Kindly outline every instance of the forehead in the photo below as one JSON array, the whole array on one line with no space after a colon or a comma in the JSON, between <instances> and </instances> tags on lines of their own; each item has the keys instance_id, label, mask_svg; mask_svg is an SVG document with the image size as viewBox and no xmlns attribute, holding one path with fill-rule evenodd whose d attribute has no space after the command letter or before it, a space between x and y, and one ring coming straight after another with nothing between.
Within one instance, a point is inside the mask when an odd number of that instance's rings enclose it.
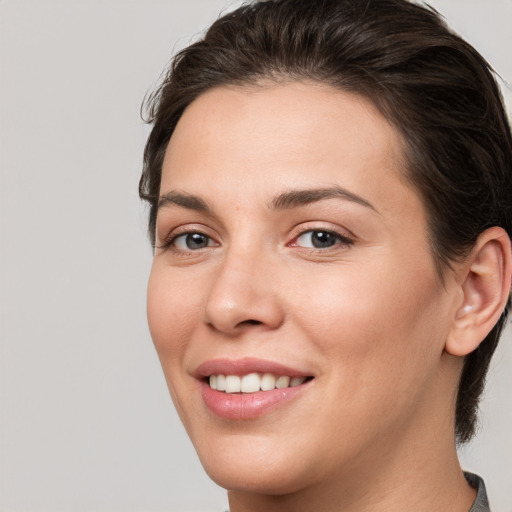
<instances>
[{"instance_id":1,"label":"forehead","mask_svg":"<svg viewBox=\"0 0 512 512\"><path fill-rule=\"evenodd\" d=\"M337 185L352 189L355 193L366 192L376 201L392 202L399 204L390 195L403 193L404 188L411 192L403 175L403 143L398 131L385 119L371 102L358 95L338 90L322 84L297 82L281 84L261 84L250 87L220 87L207 91L189 105L178 123L167 149L163 165L161 193L177 188L185 188L192 193L226 193L226 187L232 190L235 184L246 186L238 192L272 196L281 188Z\"/></svg>"}]
</instances>

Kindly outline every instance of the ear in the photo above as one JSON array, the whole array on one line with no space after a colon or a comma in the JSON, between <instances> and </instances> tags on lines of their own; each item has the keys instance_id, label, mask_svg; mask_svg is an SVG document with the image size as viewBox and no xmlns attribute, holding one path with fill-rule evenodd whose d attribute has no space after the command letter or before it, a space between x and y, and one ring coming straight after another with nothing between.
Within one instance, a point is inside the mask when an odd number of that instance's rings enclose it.
<instances>
[{"instance_id":1,"label":"ear","mask_svg":"<svg viewBox=\"0 0 512 512\"><path fill-rule=\"evenodd\" d=\"M492 329L499 319L506 305L511 289L512 257L511 242L505 231L498 227L491 227L480 235L474 248L461 266L460 285L462 292L462 302L458 306L451 330L447 338L445 348L448 353L457 356L464 356L476 349Z\"/></svg>"}]
</instances>

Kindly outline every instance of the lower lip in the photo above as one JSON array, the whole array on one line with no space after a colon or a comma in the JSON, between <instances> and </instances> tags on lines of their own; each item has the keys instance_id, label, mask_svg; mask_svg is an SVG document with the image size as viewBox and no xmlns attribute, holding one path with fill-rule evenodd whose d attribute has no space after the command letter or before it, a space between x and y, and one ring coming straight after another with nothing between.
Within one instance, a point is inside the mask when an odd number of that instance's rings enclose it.
<instances>
[{"instance_id":1,"label":"lower lip","mask_svg":"<svg viewBox=\"0 0 512 512\"><path fill-rule=\"evenodd\" d=\"M298 386L259 392L242 394L230 394L212 389L207 383L202 383L201 390L202 397L208 409L218 416L222 418L233 420L247 420L257 418L274 409L291 401L303 392L310 382L307 382Z\"/></svg>"}]
</instances>

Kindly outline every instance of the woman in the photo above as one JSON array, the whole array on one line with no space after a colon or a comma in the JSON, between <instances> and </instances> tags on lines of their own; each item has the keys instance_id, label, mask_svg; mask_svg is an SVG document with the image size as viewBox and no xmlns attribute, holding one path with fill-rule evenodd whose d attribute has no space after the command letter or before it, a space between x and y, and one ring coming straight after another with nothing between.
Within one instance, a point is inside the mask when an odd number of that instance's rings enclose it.
<instances>
[{"instance_id":1,"label":"woman","mask_svg":"<svg viewBox=\"0 0 512 512\"><path fill-rule=\"evenodd\" d=\"M252 3L220 18L200 41L180 52L162 85L150 101L150 120L154 125L146 147L140 194L150 205L149 231L156 250L147 294L149 326L176 407L208 475L228 491L231 512L266 511L488 510L484 484L478 477L462 473L456 454L456 442L467 442L474 433L477 407L487 369L505 321L512 271L512 141L499 93L488 65L472 47L448 31L436 13L403 0L271 0Z\"/></svg>"}]
</instances>

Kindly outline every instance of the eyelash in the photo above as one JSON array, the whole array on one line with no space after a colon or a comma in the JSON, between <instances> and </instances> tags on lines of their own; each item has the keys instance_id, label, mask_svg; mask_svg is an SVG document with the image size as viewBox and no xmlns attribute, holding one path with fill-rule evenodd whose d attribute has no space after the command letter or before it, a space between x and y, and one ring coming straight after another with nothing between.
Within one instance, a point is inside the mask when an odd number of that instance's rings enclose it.
<instances>
[{"instance_id":1,"label":"eyelash","mask_svg":"<svg viewBox=\"0 0 512 512\"><path fill-rule=\"evenodd\" d=\"M320 251L324 252L330 250L334 250L340 247L346 247L354 244L354 239L342 234L337 231L331 229L319 228L302 229L295 235L291 243L288 244L294 247L300 247L297 242L302 237L309 234L313 237L313 233L327 235L334 238L333 244L325 247L301 247L304 249L312 251Z\"/></svg>"},{"instance_id":2,"label":"eyelash","mask_svg":"<svg viewBox=\"0 0 512 512\"><path fill-rule=\"evenodd\" d=\"M186 237L192 235L200 235L207 238L211 242L213 238L199 230L189 230L176 233L172 233L170 236L163 240L163 243L157 248L164 251L171 251L177 254L187 254L197 252L202 249L180 249L176 247L176 241L181 237Z\"/></svg>"},{"instance_id":3,"label":"eyelash","mask_svg":"<svg viewBox=\"0 0 512 512\"><path fill-rule=\"evenodd\" d=\"M157 248L164 251L171 251L176 254L185 255L199 252L203 249L214 246L219 246L212 237L199 230L190 230L177 233L173 233L162 242ZM301 247L301 246L297 244L297 240L310 233L325 234L335 238L335 243L326 247L302 247L304 250L324 252L345 246L346 247L353 245L354 239L340 233L332 229L312 228L304 229L303 229L294 234L292 241L287 244L292 247ZM191 236L192 235L199 235L207 238L209 242L207 246L195 249L181 249L176 247L176 242L179 238ZM215 243L210 245L211 240Z\"/></svg>"}]
</instances>

